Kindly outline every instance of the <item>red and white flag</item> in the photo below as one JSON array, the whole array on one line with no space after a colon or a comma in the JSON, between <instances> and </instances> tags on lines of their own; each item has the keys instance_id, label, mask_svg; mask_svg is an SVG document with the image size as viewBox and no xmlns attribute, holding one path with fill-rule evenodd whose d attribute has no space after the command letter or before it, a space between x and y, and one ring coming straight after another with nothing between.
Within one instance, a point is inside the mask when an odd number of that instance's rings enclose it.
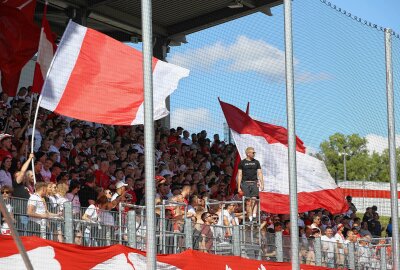
<instances>
[{"instance_id":1,"label":"red and white flag","mask_svg":"<svg viewBox=\"0 0 400 270\"><path fill-rule=\"evenodd\" d=\"M143 109L144 97L143 84L142 53L137 50L94 30L79 25L71 21L68 25L62 38L49 70L43 87L40 106L54 112L74 118L94 122L113 125L129 125L144 124L144 113ZM153 92L154 120L160 119L170 114L165 105L165 100L177 87L180 79L189 75L189 70L153 58Z\"/></svg>"},{"instance_id":2,"label":"red and white flag","mask_svg":"<svg viewBox=\"0 0 400 270\"><path fill-rule=\"evenodd\" d=\"M146 253L136 249L121 245L114 245L102 247L86 247L50 241L36 237L20 237L34 269L59 270L116 270L146 270ZM237 256L229 256L213 255L189 249L181 253L168 255L157 255L156 269L173 270L198 270L201 266L211 270L239 270L243 269L250 270L281 270L292 269L289 262L282 263L267 261L260 261L248 259ZM13 270L26 269L21 256L11 236L4 236L0 235L0 264L2 270ZM329 268L307 265L301 265L301 269L308 270L323 270Z\"/></svg>"},{"instance_id":3,"label":"red and white flag","mask_svg":"<svg viewBox=\"0 0 400 270\"><path fill-rule=\"evenodd\" d=\"M245 156L245 149L248 147L254 147L257 153L256 158L260 163L264 178L264 191L260 193L261 209L267 212L281 214L285 214L289 213L289 196L287 130L282 127L269 124L254 120L244 112L237 108L229 104L219 101L228 124L231 129L233 138L240 155L244 160ZM305 147L302 141L296 137L297 165L298 211L303 212L319 208L323 208L333 213L344 213L348 208L345 198L341 190L336 184L322 161L305 153Z\"/></svg>"},{"instance_id":4,"label":"red and white flag","mask_svg":"<svg viewBox=\"0 0 400 270\"><path fill-rule=\"evenodd\" d=\"M42 21L42 24L39 45L35 67L32 89L32 93L39 93L40 95L43 86L44 80L52 60L55 52L57 48L54 38L52 34L51 29L46 17L47 11L47 2L45 5Z\"/></svg>"}]
</instances>

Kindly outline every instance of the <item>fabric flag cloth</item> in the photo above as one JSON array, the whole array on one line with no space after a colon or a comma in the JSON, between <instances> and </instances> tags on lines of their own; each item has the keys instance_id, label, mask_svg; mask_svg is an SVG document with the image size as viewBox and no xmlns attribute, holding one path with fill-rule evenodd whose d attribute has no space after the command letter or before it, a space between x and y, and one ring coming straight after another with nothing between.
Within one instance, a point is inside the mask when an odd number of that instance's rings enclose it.
<instances>
[{"instance_id":1,"label":"fabric flag cloth","mask_svg":"<svg viewBox=\"0 0 400 270\"><path fill-rule=\"evenodd\" d=\"M58 270L62 269L71 270L113 270L117 269L132 270L146 270L146 253L136 249L121 245L114 245L103 247L87 247L50 241L36 237L20 237L34 269ZM213 255L189 249L181 253L168 255L157 255L156 269L175 270L196 270L202 267L212 270L216 269L221 270L282 270L291 269L291 264L287 262L283 263L253 260L234 256L229 256ZM11 236L0 236L0 264L2 270L14 270L25 269L22 258ZM301 265L301 269L308 270L321 270L330 268L305 265Z\"/></svg>"},{"instance_id":2,"label":"fabric flag cloth","mask_svg":"<svg viewBox=\"0 0 400 270\"><path fill-rule=\"evenodd\" d=\"M241 158L239 153L236 153L235 160L234 164L231 178L230 183L230 190L231 194L235 194L233 193L238 189L237 184L237 174L239 165L241 161ZM246 109L246 114L249 115L249 108L250 104L248 101Z\"/></svg>"},{"instance_id":3,"label":"fabric flag cloth","mask_svg":"<svg viewBox=\"0 0 400 270\"><path fill-rule=\"evenodd\" d=\"M260 192L260 198L261 210L271 213L282 214L288 214L290 205L289 202L289 196L287 132L285 128L254 120L244 112L230 104L219 101L228 124L232 131L232 135L242 159L245 159L245 149L248 147L253 147L257 153L255 158L260 162L264 178L264 191ZM298 212L304 212L319 208L323 208L334 214L347 212L348 206L342 191L335 183L328 171L323 161L306 154L306 149L303 142L298 138L296 138L297 176L298 200Z\"/></svg>"},{"instance_id":4,"label":"fabric flag cloth","mask_svg":"<svg viewBox=\"0 0 400 270\"><path fill-rule=\"evenodd\" d=\"M32 92L40 94L44 83L44 80L52 60L57 47L55 43L55 38L52 33L49 23L46 18L47 10L47 4L45 4L42 20L42 26L40 36L39 46L37 56L37 62L36 60L34 75L32 88Z\"/></svg>"},{"instance_id":5,"label":"fabric flag cloth","mask_svg":"<svg viewBox=\"0 0 400 270\"><path fill-rule=\"evenodd\" d=\"M8 0L0 3L0 58L1 84L4 92L11 96L15 96L17 91L19 80L21 70L25 65L34 55L37 51L40 31L38 27L33 23L33 15L36 3L36 0Z\"/></svg>"},{"instance_id":6,"label":"fabric flag cloth","mask_svg":"<svg viewBox=\"0 0 400 270\"><path fill-rule=\"evenodd\" d=\"M82 120L113 125L135 125L144 123L144 113L143 109L144 97L142 61L143 57L141 52L108 36L70 21L65 31L48 72L42 91L40 106L56 113ZM165 105L165 100L177 87L180 79L189 75L189 70L153 58L153 91L154 121L164 117L169 113Z\"/></svg>"}]
</instances>

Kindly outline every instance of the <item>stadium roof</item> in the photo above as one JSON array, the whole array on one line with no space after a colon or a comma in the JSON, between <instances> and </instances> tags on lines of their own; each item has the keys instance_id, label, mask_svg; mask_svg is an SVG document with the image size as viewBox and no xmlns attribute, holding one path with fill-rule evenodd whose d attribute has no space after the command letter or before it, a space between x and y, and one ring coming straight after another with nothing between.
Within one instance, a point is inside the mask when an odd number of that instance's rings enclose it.
<instances>
[{"instance_id":1,"label":"stadium roof","mask_svg":"<svg viewBox=\"0 0 400 270\"><path fill-rule=\"evenodd\" d=\"M208 1L190 0L156 0L152 2L153 8L153 35L157 37L161 37L167 40L169 45L179 45L185 42L185 36L192 33L226 22L248 15L258 12L262 12L267 15L271 15L270 8L282 3L282 1L272 0L212 0ZM47 17L54 32L61 36L70 18L79 23L100 31L114 38L124 42L128 41L137 42L141 41L141 9L140 0L48 0L49 4ZM35 17L36 20L39 24L42 16L44 0L38 0Z\"/></svg>"}]
</instances>

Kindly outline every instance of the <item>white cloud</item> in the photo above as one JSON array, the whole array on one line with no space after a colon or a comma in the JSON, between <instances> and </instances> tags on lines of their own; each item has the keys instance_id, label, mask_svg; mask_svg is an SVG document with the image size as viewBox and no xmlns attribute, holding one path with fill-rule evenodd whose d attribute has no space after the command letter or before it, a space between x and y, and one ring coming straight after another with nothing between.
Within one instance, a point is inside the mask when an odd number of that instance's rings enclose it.
<instances>
[{"instance_id":1,"label":"white cloud","mask_svg":"<svg viewBox=\"0 0 400 270\"><path fill-rule=\"evenodd\" d=\"M239 36L233 44L224 44L220 42L197 49L188 50L182 53L175 53L167 60L171 63L191 69L198 68L209 70L216 64L220 62L228 62L228 67L231 72L246 72L251 71L256 72L262 75L267 79L276 82L284 82L285 78L285 55L284 51L262 40L257 40L249 38L245 36ZM319 80L325 80L331 78L330 74L322 73L298 72L295 79L299 82L307 82ZM299 63L299 59L294 59L294 64L296 67Z\"/></svg>"},{"instance_id":2,"label":"white cloud","mask_svg":"<svg viewBox=\"0 0 400 270\"><path fill-rule=\"evenodd\" d=\"M389 138L374 134L368 134L367 136L366 134L367 144L367 148L371 154L372 153L375 152L374 151L380 154L386 149L388 148L388 139ZM398 135L396 135L396 147L400 147L400 134Z\"/></svg>"},{"instance_id":3,"label":"white cloud","mask_svg":"<svg viewBox=\"0 0 400 270\"><path fill-rule=\"evenodd\" d=\"M213 120L211 114L209 110L204 108L186 108L184 109L180 108L171 112L171 127L177 128L176 127L180 126L189 131L190 132L199 132L199 127L204 127L200 129L203 129L205 127L209 127Z\"/></svg>"}]
</instances>

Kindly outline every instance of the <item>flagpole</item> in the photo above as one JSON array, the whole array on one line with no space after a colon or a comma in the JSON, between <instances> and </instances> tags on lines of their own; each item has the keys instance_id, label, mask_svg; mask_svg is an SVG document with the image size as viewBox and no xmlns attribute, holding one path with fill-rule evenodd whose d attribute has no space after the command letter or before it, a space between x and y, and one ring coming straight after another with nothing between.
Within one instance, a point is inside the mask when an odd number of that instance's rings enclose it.
<instances>
[{"instance_id":1,"label":"flagpole","mask_svg":"<svg viewBox=\"0 0 400 270\"><path fill-rule=\"evenodd\" d=\"M285 59L286 81L286 97L287 115L288 137L288 157L289 173L290 219L291 227L290 225L291 245L291 254L292 270L300 270L298 228L297 224L298 218L297 181L296 156L296 143L295 126L294 81L293 56L292 27L292 13L291 0L284 0L284 21L285 43Z\"/></svg>"},{"instance_id":2,"label":"flagpole","mask_svg":"<svg viewBox=\"0 0 400 270\"><path fill-rule=\"evenodd\" d=\"M32 129L31 146L31 153L34 153L35 132L36 126L36 122L40 106L41 101L42 99L42 95L39 95L39 98L36 107L34 119ZM36 185L36 178L34 168L34 160L33 158L31 162L32 166L32 170L34 181L34 185Z\"/></svg>"},{"instance_id":3,"label":"flagpole","mask_svg":"<svg viewBox=\"0 0 400 270\"><path fill-rule=\"evenodd\" d=\"M392 55L392 29L385 29L385 41L386 75L387 104L388 137L389 151L390 177L390 181L392 220L392 238L393 265L393 269L399 269L400 265L399 258L399 232L398 209L398 197L397 184L396 147L395 122L394 101L393 78Z\"/></svg>"},{"instance_id":4,"label":"flagpole","mask_svg":"<svg viewBox=\"0 0 400 270\"><path fill-rule=\"evenodd\" d=\"M153 53L152 42L152 11L151 0L141 0L142 31L143 43L143 65L144 87L144 124L145 146L145 177L146 181L145 188L146 214L147 218L146 223L147 230L146 253L147 266L146 269L151 270L156 270L156 259L155 216L155 181L154 160L155 156L154 143L153 103L153 91L152 68L152 57Z\"/></svg>"}]
</instances>

